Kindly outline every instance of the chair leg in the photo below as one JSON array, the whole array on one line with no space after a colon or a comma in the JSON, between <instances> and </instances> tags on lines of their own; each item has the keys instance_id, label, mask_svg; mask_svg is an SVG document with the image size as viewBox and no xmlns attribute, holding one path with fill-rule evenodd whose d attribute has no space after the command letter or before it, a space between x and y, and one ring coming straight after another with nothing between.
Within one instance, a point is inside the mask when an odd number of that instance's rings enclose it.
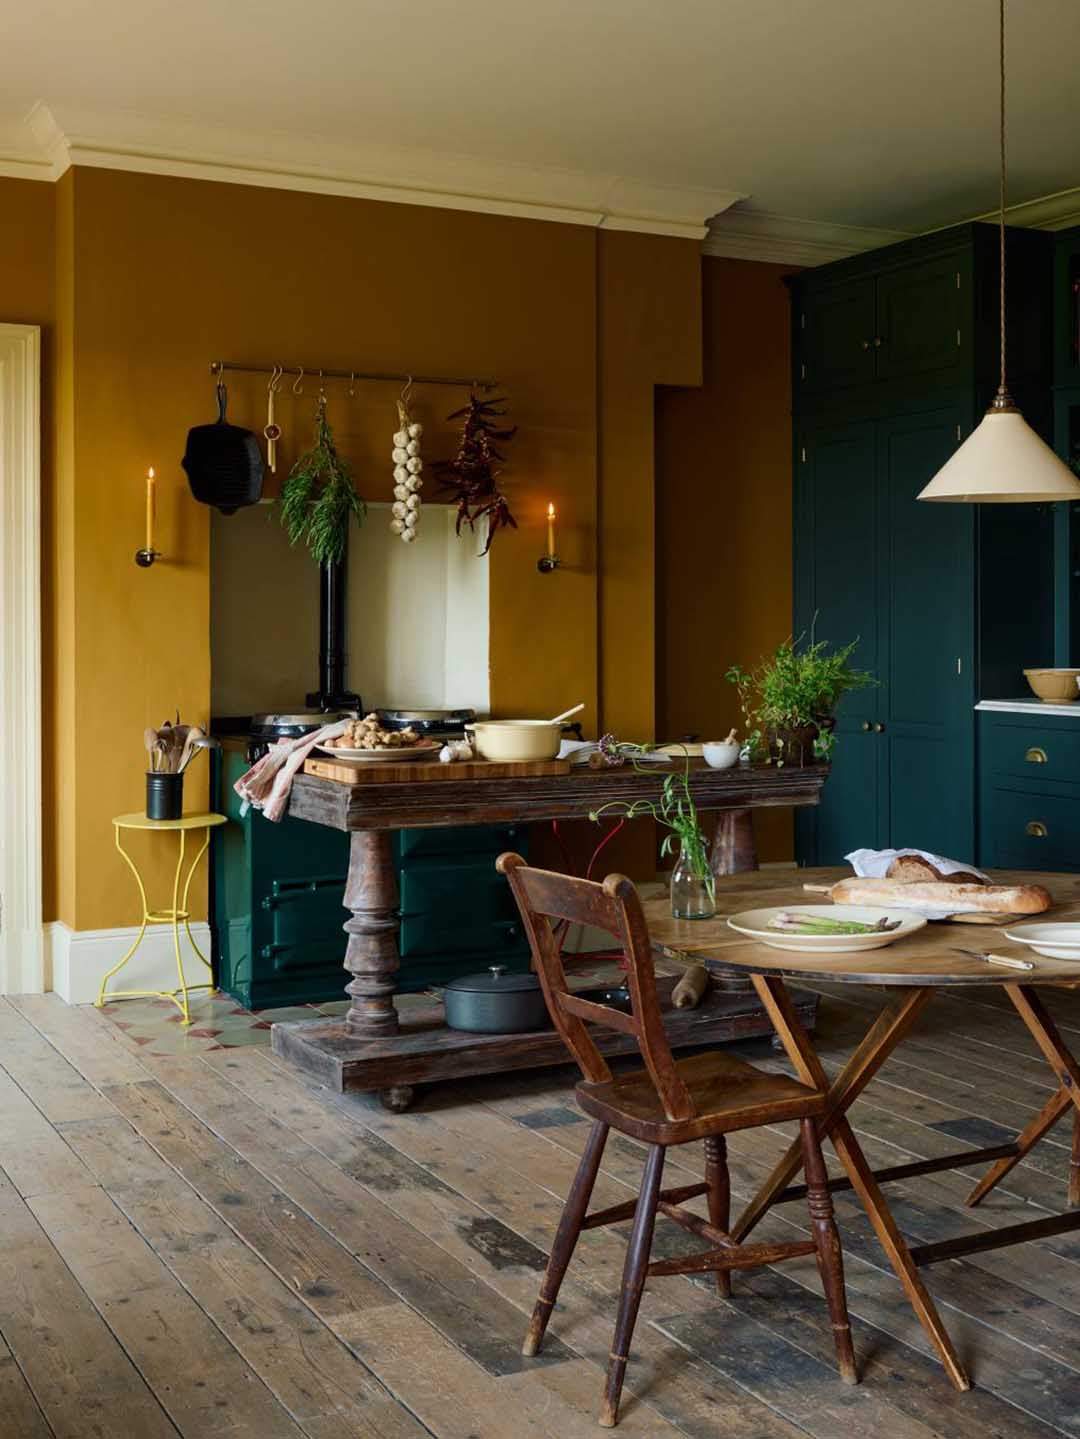
<instances>
[{"instance_id":1,"label":"chair leg","mask_svg":"<svg viewBox=\"0 0 1080 1439\"><path fill-rule=\"evenodd\" d=\"M704 1139L705 1165L705 1178L709 1185L707 1198L710 1223L727 1234L730 1224L730 1181L727 1157L726 1139L722 1134ZM731 1272L719 1269L716 1273L717 1290L722 1297L728 1297L731 1292Z\"/></svg>"},{"instance_id":2,"label":"chair leg","mask_svg":"<svg viewBox=\"0 0 1080 1439\"><path fill-rule=\"evenodd\" d=\"M845 1383L854 1384L858 1382L851 1330L847 1307L841 1244L835 1221L831 1196L827 1186L827 1174L815 1120L808 1118L801 1121L802 1142L807 1183L807 1199L819 1269L825 1292L834 1338L840 1375Z\"/></svg>"},{"instance_id":3,"label":"chair leg","mask_svg":"<svg viewBox=\"0 0 1080 1439\"><path fill-rule=\"evenodd\" d=\"M602 1427L613 1427L617 1424L619 1403L633 1332L642 1295L651 1248L665 1155L664 1145L652 1145L648 1151L632 1230L625 1259L619 1307L612 1350L610 1354L604 1400L599 1421Z\"/></svg>"},{"instance_id":4,"label":"chair leg","mask_svg":"<svg viewBox=\"0 0 1080 1439\"><path fill-rule=\"evenodd\" d=\"M592 1194L609 1130L609 1125L597 1121L593 1125L560 1219L539 1293L522 1348L523 1355L530 1357L538 1353L566 1271L575 1248Z\"/></svg>"}]
</instances>

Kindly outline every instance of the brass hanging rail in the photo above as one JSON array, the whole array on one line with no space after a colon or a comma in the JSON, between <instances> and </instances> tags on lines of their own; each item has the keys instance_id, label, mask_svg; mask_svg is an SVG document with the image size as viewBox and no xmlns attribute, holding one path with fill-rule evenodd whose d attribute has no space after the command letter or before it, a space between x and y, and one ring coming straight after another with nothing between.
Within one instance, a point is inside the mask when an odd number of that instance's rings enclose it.
<instances>
[{"instance_id":1,"label":"brass hanging rail","mask_svg":"<svg viewBox=\"0 0 1080 1439\"><path fill-rule=\"evenodd\" d=\"M307 379L316 380L375 381L406 383L410 381L414 385L438 385L483 390L496 389L497 382L488 378L471 377L471 378L383 372L347 371L342 369L270 366L249 364L227 360L210 361L210 373L217 377L228 371L272 375L272 374L296 376L298 380Z\"/></svg>"}]
</instances>

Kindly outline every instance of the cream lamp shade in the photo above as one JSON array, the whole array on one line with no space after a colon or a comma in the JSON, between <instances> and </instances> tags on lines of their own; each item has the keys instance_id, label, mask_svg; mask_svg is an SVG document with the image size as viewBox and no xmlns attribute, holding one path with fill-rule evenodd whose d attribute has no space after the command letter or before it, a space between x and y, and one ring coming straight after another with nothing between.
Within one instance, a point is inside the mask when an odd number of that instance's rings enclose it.
<instances>
[{"instance_id":1,"label":"cream lamp shade","mask_svg":"<svg viewBox=\"0 0 1080 1439\"><path fill-rule=\"evenodd\" d=\"M1011 407L990 409L974 431L919 494L919 500L985 503L1050 502L1080 500L1080 480L1029 426L1018 409Z\"/></svg>"}]
</instances>

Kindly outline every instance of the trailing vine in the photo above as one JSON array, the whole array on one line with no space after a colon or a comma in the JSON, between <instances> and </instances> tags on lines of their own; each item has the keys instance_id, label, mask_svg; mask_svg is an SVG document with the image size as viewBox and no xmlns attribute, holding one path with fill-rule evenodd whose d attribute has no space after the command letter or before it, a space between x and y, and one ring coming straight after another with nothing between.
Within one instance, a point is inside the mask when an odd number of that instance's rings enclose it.
<instances>
[{"instance_id":1,"label":"trailing vine","mask_svg":"<svg viewBox=\"0 0 1080 1439\"><path fill-rule=\"evenodd\" d=\"M282 487L279 503L280 521L292 545L304 542L317 566L326 567L340 562L345 552L350 518L361 524L366 513L366 505L357 492L348 469L338 453L332 430L326 415L326 395L320 392L315 417L315 444L297 460Z\"/></svg>"}]
</instances>

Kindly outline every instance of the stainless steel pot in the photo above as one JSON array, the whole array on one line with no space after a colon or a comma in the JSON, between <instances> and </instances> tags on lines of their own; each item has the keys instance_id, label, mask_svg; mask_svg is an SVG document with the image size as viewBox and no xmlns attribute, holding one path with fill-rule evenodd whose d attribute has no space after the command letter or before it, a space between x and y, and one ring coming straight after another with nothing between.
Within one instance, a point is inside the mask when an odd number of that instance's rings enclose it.
<instances>
[{"instance_id":1,"label":"stainless steel pot","mask_svg":"<svg viewBox=\"0 0 1080 1439\"><path fill-rule=\"evenodd\" d=\"M550 1028L550 1020L539 980L534 973L509 973L504 965L495 964L485 972L457 978L447 983L444 994L446 1025L457 1030L479 1033L518 1033Z\"/></svg>"}]
</instances>

